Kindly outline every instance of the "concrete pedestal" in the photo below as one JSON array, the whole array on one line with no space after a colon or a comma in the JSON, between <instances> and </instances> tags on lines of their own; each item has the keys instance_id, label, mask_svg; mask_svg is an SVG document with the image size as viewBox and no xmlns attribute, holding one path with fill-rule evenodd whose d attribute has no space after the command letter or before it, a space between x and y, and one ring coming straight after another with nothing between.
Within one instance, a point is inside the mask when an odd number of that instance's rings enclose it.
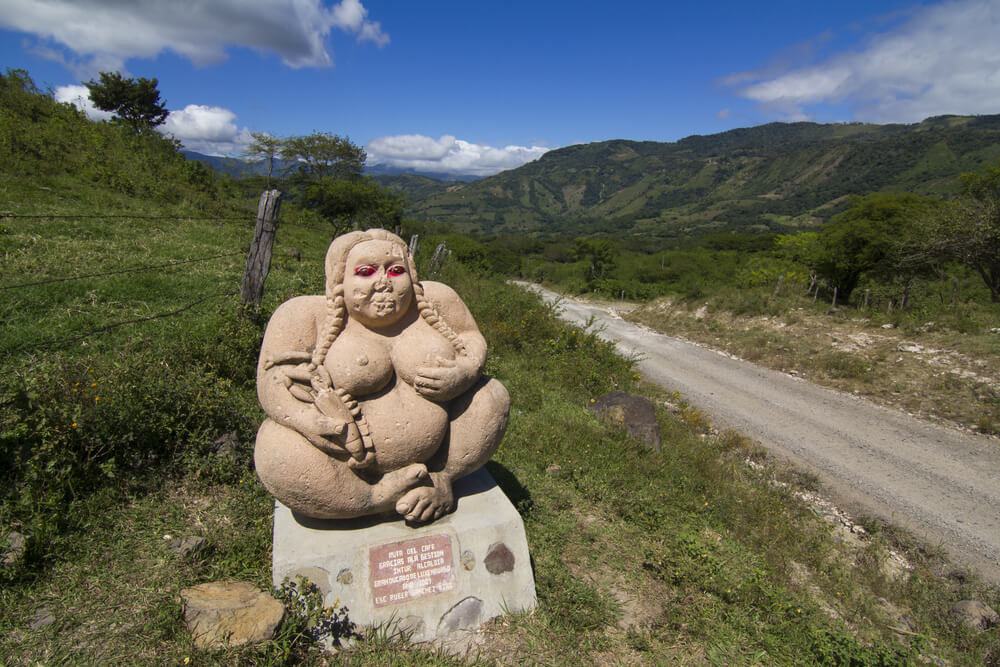
<instances>
[{"instance_id":1,"label":"concrete pedestal","mask_svg":"<svg viewBox=\"0 0 1000 667\"><path fill-rule=\"evenodd\" d=\"M523 523L513 505L484 468L455 482L456 511L426 526L410 527L401 519L320 520L297 516L281 503L275 503L272 574L275 586L301 575L319 586L326 604L347 606L349 618L360 626L393 623L412 634L413 642L443 638L457 630L472 630L489 619L506 613L532 609L538 604Z\"/></svg>"}]
</instances>

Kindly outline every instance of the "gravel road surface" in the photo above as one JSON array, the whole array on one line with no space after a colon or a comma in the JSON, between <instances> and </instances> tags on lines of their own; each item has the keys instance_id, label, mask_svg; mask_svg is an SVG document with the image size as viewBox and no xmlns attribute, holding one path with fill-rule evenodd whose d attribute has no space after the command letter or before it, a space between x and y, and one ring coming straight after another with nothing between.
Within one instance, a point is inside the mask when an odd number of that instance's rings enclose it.
<instances>
[{"instance_id":1,"label":"gravel road surface","mask_svg":"<svg viewBox=\"0 0 1000 667\"><path fill-rule=\"evenodd\" d=\"M526 283L547 301L560 300L561 318L582 325L593 317L604 339L616 341L621 353L642 356L637 368L644 378L683 395L690 404L707 413L716 427L737 429L775 454L818 476L827 494L841 507L855 514L877 516L943 547L953 560L975 569L986 579L1000 584L1000 442L932 424L858 398L816 386L802 379L766 369L622 320L612 308L578 302Z\"/></svg>"}]
</instances>

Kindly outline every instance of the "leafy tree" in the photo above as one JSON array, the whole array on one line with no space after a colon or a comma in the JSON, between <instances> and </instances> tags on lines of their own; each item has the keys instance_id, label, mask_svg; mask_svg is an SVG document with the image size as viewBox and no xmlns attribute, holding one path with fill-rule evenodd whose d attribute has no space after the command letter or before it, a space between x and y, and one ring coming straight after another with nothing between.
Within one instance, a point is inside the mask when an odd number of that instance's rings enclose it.
<instances>
[{"instance_id":1,"label":"leafy tree","mask_svg":"<svg viewBox=\"0 0 1000 667\"><path fill-rule=\"evenodd\" d=\"M925 257L956 260L972 268L980 275L989 290L992 302L1000 302L1000 160L996 166L988 166L983 173L964 173L961 178L964 184L963 194L936 215L927 217L922 225L919 246Z\"/></svg>"},{"instance_id":2,"label":"leafy tree","mask_svg":"<svg viewBox=\"0 0 1000 667\"><path fill-rule=\"evenodd\" d=\"M588 289L594 289L599 281L605 278L607 273L614 267L617 253L617 247L612 241L604 239L599 240L579 239L575 243L573 254L576 261L584 261L589 263L589 270L587 274L587 281Z\"/></svg>"},{"instance_id":3,"label":"leafy tree","mask_svg":"<svg viewBox=\"0 0 1000 667\"><path fill-rule=\"evenodd\" d=\"M939 202L935 200L911 194L879 193L856 199L849 209L831 219L822 229L814 259L817 273L838 289L840 295L846 302L864 274L887 277L902 270L898 250L901 240L912 236L918 220L927 215ZM911 265L915 272L917 266Z\"/></svg>"},{"instance_id":4,"label":"leafy tree","mask_svg":"<svg viewBox=\"0 0 1000 667\"><path fill-rule=\"evenodd\" d=\"M91 80L85 83L91 100L98 109L114 113L119 120L128 124L136 135L149 130L163 123L169 113L160 99L160 94L157 88L158 79L134 78L124 78L119 72L100 72L98 81Z\"/></svg>"},{"instance_id":5,"label":"leafy tree","mask_svg":"<svg viewBox=\"0 0 1000 667\"><path fill-rule=\"evenodd\" d=\"M325 178L307 186L304 199L305 205L316 210L330 221L345 223L341 227L358 226L392 228L400 224L406 202L404 198L393 190L381 186L367 178L352 180Z\"/></svg>"},{"instance_id":6,"label":"leafy tree","mask_svg":"<svg viewBox=\"0 0 1000 667\"><path fill-rule=\"evenodd\" d=\"M321 132L315 132L309 135L294 137L285 140L281 157L299 162L299 173L311 180L336 179L350 179L360 177L367 156L364 150L351 142L349 138Z\"/></svg>"},{"instance_id":7,"label":"leafy tree","mask_svg":"<svg viewBox=\"0 0 1000 667\"><path fill-rule=\"evenodd\" d=\"M244 151L244 155L253 159L260 159L267 160L267 187L270 187L274 166L275 160L281 157L285 147L285 141L277 137L274 137L264 132L252 131L251 133L252 141Z\"/></svg>"}]
</instances>

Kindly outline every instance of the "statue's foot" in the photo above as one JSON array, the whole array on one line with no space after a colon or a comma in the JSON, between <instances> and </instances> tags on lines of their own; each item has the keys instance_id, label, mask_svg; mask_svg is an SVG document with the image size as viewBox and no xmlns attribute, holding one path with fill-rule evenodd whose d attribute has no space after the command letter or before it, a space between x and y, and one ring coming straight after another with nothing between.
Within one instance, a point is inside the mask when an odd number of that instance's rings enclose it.
<instances>
[{"instance_id":1,"label":"statue's foot","mask_svg":"<svg viewBox=\"0 0 1000 667\"><path fill-rule=\"evenodd\" d=\"M410 465L384 474L377 483L372 486L372 500L376 506L388 509L398 499L408 491L427 480L429 474L426 467L423 463L415 463Z\"/></svg>"},{"instance_id":2,"label":"statue's foot","mask_svg":"<svg viewBox=\"0 0 1000 667\"><path fill-rule=\"evenodd\" d=\"M408 521L418 523L424 523L438 519L453 508L454 502L451 481L430 472L431 485L418 486L408 491L396 504L396 512L401 515Z\"/></svg>"}]
</instances>

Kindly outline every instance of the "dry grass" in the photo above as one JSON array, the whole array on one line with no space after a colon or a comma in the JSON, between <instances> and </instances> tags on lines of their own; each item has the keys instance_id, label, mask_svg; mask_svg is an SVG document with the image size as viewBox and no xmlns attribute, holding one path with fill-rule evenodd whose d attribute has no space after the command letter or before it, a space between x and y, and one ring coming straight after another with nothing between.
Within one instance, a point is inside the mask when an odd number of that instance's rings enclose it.
<instances>
[{"instance_id":1,"label":"dry grass","mask_svg":"<svg viewBox=\"0 0 1000 667\"><path fill-rule=\"evenodd\" d=\"M900 327L869 318L852 309L829 313L807 307L792 308L782 315L738 315L700 303L684 303L668 297L623 312L625 318L660 331L723 351L746 360L844 392L856 394L928 420L950 422L964 429L1000 436L1000 333L961 334L928 322Z\"/></svg>"}]
</instances>

